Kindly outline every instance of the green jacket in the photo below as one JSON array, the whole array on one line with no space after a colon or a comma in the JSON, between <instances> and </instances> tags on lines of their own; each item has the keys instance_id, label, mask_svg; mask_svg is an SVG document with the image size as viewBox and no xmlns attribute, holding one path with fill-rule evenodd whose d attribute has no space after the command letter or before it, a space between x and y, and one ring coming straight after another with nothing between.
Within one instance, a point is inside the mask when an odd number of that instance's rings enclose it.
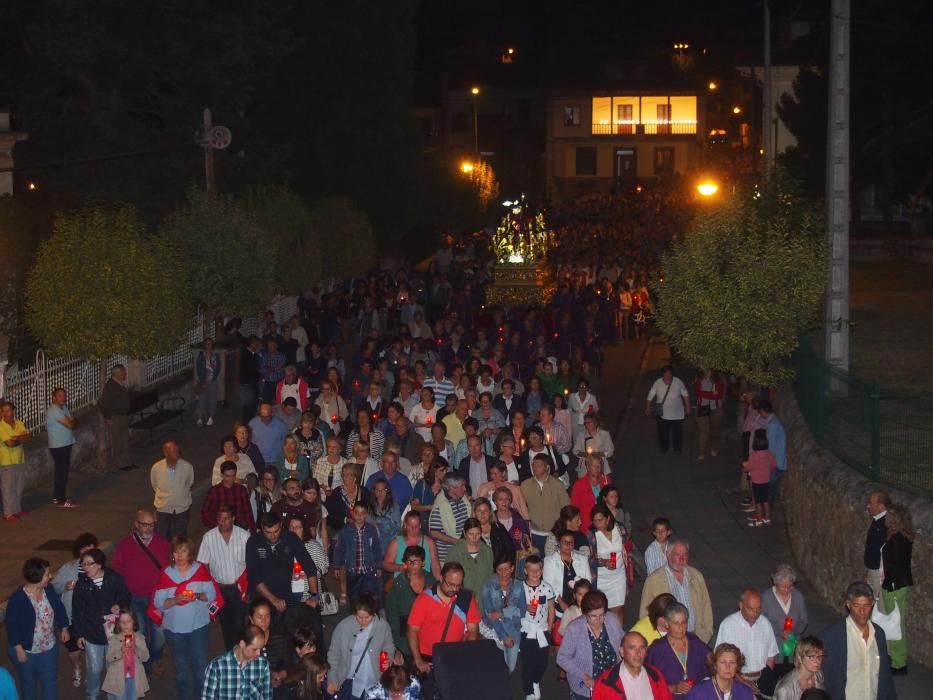
<instances>
[{"instance_id":1,"label":"green jacket","mask_svg":"<svg viewBox=\"0 0 933 700\"><path fill-rule=\"evenodd\" d=\"M401 574L394 578L395 582L391 590L387 595L385 608L387 621L390 627L395 645L406 657L410 657L410 649L407 638L407 619L417 595L412 590L407 575ZM435 580L430 571L425 570L424 573L426 589L434 584Z\"/></svg>"},{"instance_id":2,"label":"green jacket","mask_svg":"<svg viewBox=\"0 0 933 700\"><path fill-rule=\"evenodd\" d=\"M483 614L482 597L483 584L494 574L492 549L483 541L480 542L480 550L478 556L474 559L467 551L467 544L465 539L461 539L452 546L447 555L445 562L457 561L463 566L465 573L463 584L463 588L472 591L481 615Z\"/></svg>"}]
</instances>

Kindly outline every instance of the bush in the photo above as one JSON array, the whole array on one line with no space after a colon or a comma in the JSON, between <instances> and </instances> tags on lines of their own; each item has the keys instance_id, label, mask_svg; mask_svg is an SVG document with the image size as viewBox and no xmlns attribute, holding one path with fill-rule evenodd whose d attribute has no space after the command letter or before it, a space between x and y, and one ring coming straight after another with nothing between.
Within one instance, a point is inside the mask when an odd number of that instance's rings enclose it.
<instances>
[{"instance_id":1,"label":"bush","mask_svg":"<svg viewBox=\"0 0 933 700\"><path fill-rule=\"evenodd\" d=\"M40 246L35 264L29 274L26 291L26 322L30 330L46 350L55 355L71 355L90 359L103 358L118 352L138 359L175 349L181 341L191 318L192 310L185 269L175 248L167 240L149 238L136 210L124 205L116 209L96 208L56 217L51 238Z\"/></svg>"},{"instance_id":2,"label":"bush","mask_svg":"<svg viewBox=\"0 0 933 700\"><path fill-rule=\"evenodd\" d=\"M323 263L325 274L335 278L360 276L366 273L374 262L376 253L372 227L368 218L364 213L352 207L346 198L330 197L320 200L311 212L311 222L322 243L321 251L326 251Z\"/></svg>"},{"instance_id":3,"label":"bush","mask_svg":"<svg viewBox=\"0 0 933 700\"><path fill-rule=\"evenodd\" d=\"M775 385L788 378L789 372L777 363L796 349L799 335L813 324L819 310L827 279L827 249L818 212L794 194L782 178L776 176L771 187L759 193L739 194L697 218L693 227L662 260L662 282L657 283L658 325L672 346L697 367L718 369L762 384Z\"/></svg>"},{"instance_id":4,"label":"bush","mask_svg":"<svg viewBox=\"0 0 933 700\"><path fill-rule=\"evenodd\" d=\"M189 190L188 201L166 221L162 229L166 238L177 245L186 266L188 278L192 281L192 300L215 316L250 316L262 311L275 292L274 271L276 256L275 243L260 223L255 212L231 196L221 193L210 194L194 188Z\"/></svg>"}]
</instances>

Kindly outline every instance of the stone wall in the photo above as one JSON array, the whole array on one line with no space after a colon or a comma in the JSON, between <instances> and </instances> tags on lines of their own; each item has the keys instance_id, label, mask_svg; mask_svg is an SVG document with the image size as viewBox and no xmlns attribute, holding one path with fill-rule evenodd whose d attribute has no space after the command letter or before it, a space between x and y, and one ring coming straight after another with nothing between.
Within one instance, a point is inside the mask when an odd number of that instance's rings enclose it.
<instances>
[{"instance_id":1,"label":"stone wall","mask_svg":"<svg viewBox=\"0 0 933 700\"><path fill-rule=\"evenodd\" d=\"M29 490L39 487L46 489L51 500L54 466L47 444L46 435L43 429L34 441L25 445L26 461L25 489ZM76 443L73 447L71 457L72 471L93 467L97 457L97 442L98 414L93 406L76 413L78 425L75 431ZM186 376L176 381L169 380L153 388L161 398L169 396L182 396L186 402L185 425L190 426L192 387ZM131 431L131 440L149 440L149 431ZM157 434L155 439L171 437L177 426L177 422L168 425L170 429Z\"/></svg>"},{"instance_id":2,"label":"stone wall","mask_svg":"<svg viewBox=\"0 0 933 700\"><path fill-rule=\"evenodd\" d=\"M787 519L791 547L800 568L825 600L840 611L844 609L844 592L848 584L864 577L863 555L865 538L869 522L865 506L869 493L879 487L820 447L812 437L791 390L783 389L776 399L776 409L786 428L788 451L788 475L782 480L780 495ZM906 506L911 511L915 533L912 563L914 585L908 597L908 640L910 660L933 667L933 501L883 486L891 495L893 500Z\"/></svg>"}]
</instances>

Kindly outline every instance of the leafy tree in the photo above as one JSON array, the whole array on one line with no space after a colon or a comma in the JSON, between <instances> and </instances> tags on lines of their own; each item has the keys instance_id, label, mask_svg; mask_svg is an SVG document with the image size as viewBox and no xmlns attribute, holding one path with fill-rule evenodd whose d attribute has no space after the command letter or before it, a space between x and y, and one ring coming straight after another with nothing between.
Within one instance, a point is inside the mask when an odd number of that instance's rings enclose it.
<instances>
[{"instance_id":1,"label":"leafy tree","mask_svg":"<svg viewBox=\"0 0 933 700\"><path fill-rule=\"evenodd\" d=\"M336 197L328 197L319 201L311 212L311 219L314 227L320 234L327 255L324 267L326 274L333 277L347 277L363 275L375 261L376 249L372 227L368 218L364 213L352 207L346 198Z\"/></svg>"},{"instance_id":2,"label":"leafy tree","mask_svg":"<svg viewBox=\"0 0 933 700\"><path fill-rule=\"evenodd\" d=\"M255 211L230 195L222 193L210 194L192 187L188 194L188 202L166 220L162 230L166 238L176 243L185 263L187 276L192 282L193 301L214 316L245 316L261 311L275 292L274 268L276 259L275 244L258 220Z\"/></svg>"},{"instance_id":3,"label":"leafy tree","mask_svg":"<svg viewBox=\"0 0 933 700\"><path fill-rule=\"evenodd\" d=\"M741 193L697 217L692 228L662 259L662 283L657 283L658 325L674 348L695 366L714 368L772 386L786 379L788 373L778 362L796 348L799 335L815 321L825 288L827 269L827 246L821 234L821 214L791 191L784 177L778 174L767 188L757 193Z\"/></svg>"},{"instance_id":4,"label":"leafy tree","mask_svg":"<svg viewBox=\"0 0 933 700\"><path fill-rule=\"evenodd\" d=\"M176 349L188 326L192 311L184 267L174 246L162 239L149 237L136 211L127 205L115 209L95 208L57 217L51 238L43 243L28 278L26 292L26 319L29 329L48 351L56 355L71 355L93 359L120 353L139 358Z\"/></svg>"},{"instance_id":5,"label":"leafy tree","mask_svg":"<svg viewBox=\"0 0 933 700\"><path fill-rule=\"evenodd\" d=\"M827 100L827 76L806 66L801 68L793 83L793 95L782 94L776 112L798 143L779 155L780 162L791 173L802 182L808 195L815 197L822 196L825 188Z\"/></svg>"},{"instance_id":6,"label":"leafy tree","mask_svg":"<svg viewBox=\"0 0 933 700\"><path fill-rule=\"evenodd\" d=\"M289 294L297 294L320 280L323 269L323 253L318 235L312 225L309 211L302 198L284 186L261 186L249 192L247 203L250 210L274 243L276 252L275 275L275 287L278 292Z\"/></svg>"}]
</instances>

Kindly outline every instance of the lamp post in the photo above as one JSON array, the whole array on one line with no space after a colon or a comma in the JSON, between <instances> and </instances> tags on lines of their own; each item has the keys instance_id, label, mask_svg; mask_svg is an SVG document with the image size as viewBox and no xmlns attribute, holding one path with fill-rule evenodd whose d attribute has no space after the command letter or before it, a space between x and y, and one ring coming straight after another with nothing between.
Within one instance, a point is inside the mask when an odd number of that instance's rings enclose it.
<instances>
[{"instance_id":1,"label":"lamp post","mask_svg":"<svg viewBox=\"0 0 933 700\"><path fill-rule=\"evenodd\" d=\"M472 86L470 91L473 98L473 114L474 136L474 150L478 159L479 154L478 143L478 97L480 93L480 88L477 86Z\"/></svg>"}]
</instances>

